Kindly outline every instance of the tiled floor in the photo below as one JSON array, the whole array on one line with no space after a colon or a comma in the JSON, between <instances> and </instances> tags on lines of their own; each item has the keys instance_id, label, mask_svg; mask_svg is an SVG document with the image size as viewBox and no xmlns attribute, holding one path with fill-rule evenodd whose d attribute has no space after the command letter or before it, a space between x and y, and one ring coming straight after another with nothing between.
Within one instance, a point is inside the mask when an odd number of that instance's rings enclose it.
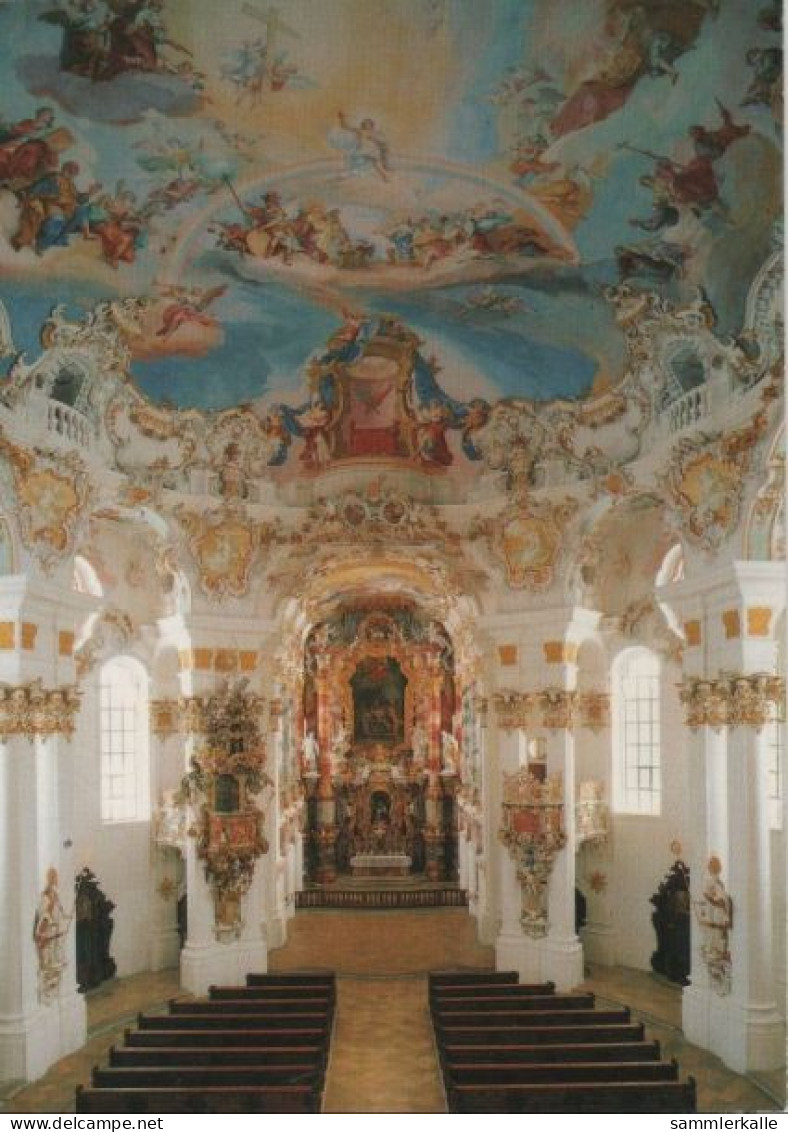
<instances>
[{"instance_id":1,"label":"tiled floor","mask_svg":"<svg viewBox=\"0 0 788 1132\"><path fill-rule=\"evenodd\" d=\"M324 1101L324 1111L336 1113L366 1112L439 1113L445 1109L427 1009L425 972L439 968L492 968L493 950L476 944L474 924L463 909L389 913L314 911L300 913L291 923L288 945L269 954L270 970L333 969L339 974L337 1020ZM752 1113L778 1110L781 1106L750 1081L726 1070L718 1059L684 1041L680 1031L680 991L647 973L628 969L593 967L584 984L601 999L629 1005L646 1023L651 1036L661 1039L665 1056L678 1058L683 1075L692 1074L698 1080L699 1107L702 1112ZM104 1058L111 1043L122 1041L123 1028L133 1024L137 1010L164 1009L167 998L179 991L176 971L112 981L88 997L89 1041L83 1049L59 1062L38 1083L13 1091L1 1112L72 1112L75 1084L88 1081L91 1067ZM781 1088L783 1074L772 1074L767 1081L774 1094Z\"/></svg>"}]
</instances>

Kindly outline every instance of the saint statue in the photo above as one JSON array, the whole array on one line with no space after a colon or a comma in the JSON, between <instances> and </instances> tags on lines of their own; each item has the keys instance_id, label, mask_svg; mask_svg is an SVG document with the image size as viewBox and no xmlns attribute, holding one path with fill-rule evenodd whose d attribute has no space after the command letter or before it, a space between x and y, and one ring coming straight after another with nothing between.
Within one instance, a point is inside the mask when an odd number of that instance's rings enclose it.
<instances>
[{"instance_id":1,"label":"saint statue","mask_svg":"<svg viewBox=\"0 0 788 1132\"><path fill-rule=\"evenodd\" d=\"M318 769L319 747L314 731L309 731L304 735L303 746L303 756L305 773L310 774L316 774Z\"/></svg>"}]
</instances>

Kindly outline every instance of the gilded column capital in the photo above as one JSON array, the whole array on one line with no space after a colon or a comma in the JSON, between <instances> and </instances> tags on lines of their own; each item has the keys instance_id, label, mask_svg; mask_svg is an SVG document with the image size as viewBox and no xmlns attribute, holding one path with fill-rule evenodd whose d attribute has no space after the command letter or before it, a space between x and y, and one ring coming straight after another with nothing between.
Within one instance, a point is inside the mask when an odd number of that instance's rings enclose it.
<instances>
[{"instance_id":1,"label":"gilded column capital","mask_svg":"<svg viewBox=\"0 0 788 1132\"><path fill-rule=\"evenodd\" d=\"M0 685L0 737L15 735L24 735L28 737L60 735L70 739L75 730L77 713L80 705L80 693L75 685L68 685L46 690L39 678L18 686Z\"/></svg>"},{"instance_id":2,"label":"gilded column capital","mask_svg":"<svg viewBox=\"0 0 788 1132\"><path fill-rule=\"evenodd\" d=\"M542 725L549 730L569 730L574 727L578 705L578 692L557 688L548 688L539 693L539 701L542 719Z\"/></svg>"},{"instance_id":3,"label":"gilded column capital","mask_svg":"<svg viewBox=\"0 0 788 1132\"><path fill-rule=\"evenodd\" d=\"M538 698L536 694L504 690L493 694L493 703L499 725L503 730L510 731L536 725L536 715L538 704Z\"/></svg>"},{"instance_id":4,"label":"gilded column capital","mask_svg":"<svg viewBox=\"0 0 788 1132\"><path fill-rule=\"evenodd\" d=\"M726 726L750 726L759 731L767 722L776 718L783 709L785 700L785 682L783 677L767 673L744 674L722 673L717 678L685 678L680 688L680 698L686 709L686 723L693 731L702 726L709 726L717 732Z\"/></svg>"},{"instance_id":5,"label":"gilded column capital","mask_svg":"<svg viewBox=\"0 0 788 1132\"><path fill-rule=\"evenodd\" d=\"M234 683L229 681L218 693L172 698L162 698L151 701L151 729L153 734L163 739L177 733L195 736L204 735L209 729L216 702L223 702L233 690L242 695L245 709L249 716L259 721L263 717L267 703L264 698L246 690L247 681L243 678Z\"/></svg>"},{"instance_id":6,"label":"gilded column capital","mask_svg":"<svg viewBox=\"0 0 788 1132\"><path fill-rule=\"evenodd\" d=\"M572 730L579 725L598 732L610 724L610 697L608 693L591 691L581 692L553 687L531 692L520 692L505 690L494 693L492 698L499 726L508 731L533 727L543 727L549 730Z\"/></svg>"},{"instance_id":7,"label":"gilded column capital","mask_svg":"<svg viewBox=\"0 0 788 1132\"><path fill-rule=\"evenodd\" d=\"M585 691L577 693L577 699L578 721L581 726L595 732L600 731L610 726L610 695L606 692Z\"/></svg>"}]
</instances>

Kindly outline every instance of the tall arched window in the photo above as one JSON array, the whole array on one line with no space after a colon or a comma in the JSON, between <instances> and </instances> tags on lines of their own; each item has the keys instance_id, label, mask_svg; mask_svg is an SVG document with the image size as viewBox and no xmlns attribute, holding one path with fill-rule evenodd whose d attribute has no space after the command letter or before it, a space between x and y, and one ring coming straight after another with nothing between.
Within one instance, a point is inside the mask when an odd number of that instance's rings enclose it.
<instances>
[{"instance_id":1,"label":"tall arched window","mask_svg":"<svg viewBox=\"0 0 788 1132\"><path fill-rule=\"evenodd\" d=\"M101 819L106 822L142 821L150 818L148 715L148 698L147 675L142 665L131 657L118 657L104 664L100 672L99 699L101 768Z\"/></svg>"},{"instance_id":2,"label":"tall arched window","mask_svg":"<svg viewBox=\"0 0 788 1132\"><path fill-rule=\"evenodd\" d=\"M661 811L660 665L658 657L645 647L634 647L619 654L613 664L613 704L614 808L620 812L658 815Z\"/></svg>"}]
</instances>

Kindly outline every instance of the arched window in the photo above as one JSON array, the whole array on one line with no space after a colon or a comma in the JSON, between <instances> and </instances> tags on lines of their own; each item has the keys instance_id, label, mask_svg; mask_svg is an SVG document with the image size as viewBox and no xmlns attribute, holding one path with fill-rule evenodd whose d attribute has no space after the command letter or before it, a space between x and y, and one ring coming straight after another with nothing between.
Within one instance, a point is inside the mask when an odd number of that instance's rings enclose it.
<instances>
[{"instance_id":1,"label":"arched window","mask_svg":"<svg viewBox=\"0 0 788 1132\"><path fill-rule=\"evenodd\" d=\"M117 657L104 664L100 673L99 693L100 737L101 819L106 822L142 821L150 818L148 719L148 693L146 672L139 662L129 657Z\"/></svg>"},{"instance_id":2,"label":"arched window","mask_svg":"<svg viewBox=\"0 0 788 1132\"><path fill-rule=\"evenodd\" d=\"M661 811L660 686L660 665L658 657L647 648L635 647L620 653L613 665L613 706L614 808L620 812L658 815Z\"/></svg>"}]
</instances>

